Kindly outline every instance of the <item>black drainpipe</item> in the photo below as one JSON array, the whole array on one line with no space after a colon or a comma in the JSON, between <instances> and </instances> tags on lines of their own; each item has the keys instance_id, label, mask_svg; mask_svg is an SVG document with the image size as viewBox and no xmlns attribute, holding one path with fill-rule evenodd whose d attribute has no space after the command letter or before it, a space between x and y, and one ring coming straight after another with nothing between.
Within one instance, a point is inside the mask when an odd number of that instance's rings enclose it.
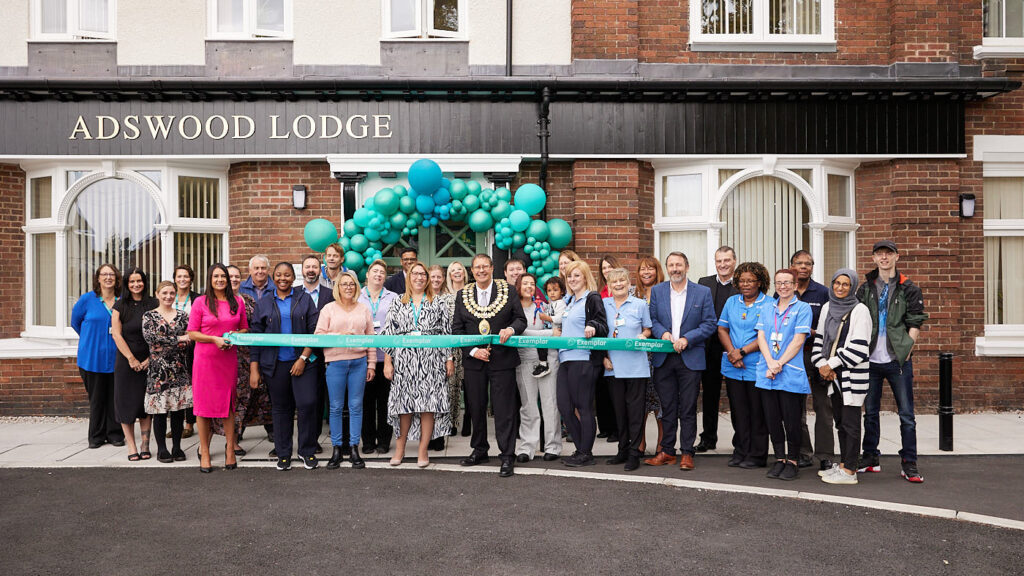
<instances>
[{"instance_id":1,"label":"black drainpipe","mask_svg":"<svg viewBox=\"0 0 1024 576\"><path fill-rule=\"evenodd\" d=\"M547 176L547 172L549 160L548 142L550 134L549 127L550 122L549 115L551 96L551 88L544 86L541 93L542 97L540 105L540 111L538 121L540 145L541 161L539 173L539 186L546 190Z\"/></svg>"},{"instance_id":2,"label":"black drainpipe","mask_svg":"<svg viewBox=\"0 0 1024 576\"><path fill-rule=\"evenodd\" d=\"M513 75L512 70L512 51L513 41L512 37L513 29L513 11L512 0L506 0L507 23L506 42L506 53L505 76L510 77Z\"/></svg>"}]
</instances>

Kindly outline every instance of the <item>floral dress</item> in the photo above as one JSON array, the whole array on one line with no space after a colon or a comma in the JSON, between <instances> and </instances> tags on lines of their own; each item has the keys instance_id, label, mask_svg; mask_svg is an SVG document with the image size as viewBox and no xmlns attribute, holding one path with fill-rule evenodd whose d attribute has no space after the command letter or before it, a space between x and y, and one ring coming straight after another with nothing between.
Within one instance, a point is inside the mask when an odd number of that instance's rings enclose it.
<instances>
[{"instance_id":1,"label":"floral dress","mask_svg":"<svg viewBox=\"0 0 1024 576\"><path fill-rule=\"evenodd\" d=\"M420 413L427 412L434 413L435 419L431 440L447 436L451 430L450 407L446 362L452 355L452 348L396 348L382 347L383 351L391 356L394 369L394 376L388 400L388 420L397 439L400 432L399 415L412 413L413 419L407 439L419 440L421 433ZM388 312L382 334L392 336L409 334L417 330L423 335L451 334L452 315L448 303L436 299L432 301L423 301L419 314L418 324L414 322L414 309L412 304L396 300Z\"/></svg>"},{"instance_id":2,"label":"floral dress","mask_svg":"<svg viewBox=\"0 0 1024 576\"><path fill-rule=\"evenodd\" d=\"M186 335L189 315L177 310L173 319L169 323L157 309L144 313L142 320L142 336L151 350L144 401L145 412L149 414L162 414L186 409L192 406L191 374L187 366L188 347L179 345L178 337Z\"/></svg>"},{"instance_id":3,"label":"floral dress","mask_svg":"<svg viewBox=\"0 0 1024 576\"><path fill-rule=\"evenodd\" d=\"M460 422L461 411L462 391L464 376L464 370L461 350L456 350L453 355L454 365L453 375L448 379L449 397L451 421L454 427ZM455 294L448 293L437 296L437 300L448 305L451 316L454 317L455 304Z\"/></svg>"},{"instance_id":4,"label":"floral dress","mask_svg":"<svg viewBox=\"0 0 1024 576\"><path fill-rule=\"evenodd\" d=\"M237 400L235 418L236 435L246 426L271 424L272 420L270 399L265 383L261 382L258 388L254 390L249 387L250 359L248 347L238 346L238 367L236 387ZM247 317L253 317L255 302L253 298L247 294L241 294L245 307ZM220 435L224 434L222 422L216 419L212 423L213 433Z\"/></svg>"}]
</instances>

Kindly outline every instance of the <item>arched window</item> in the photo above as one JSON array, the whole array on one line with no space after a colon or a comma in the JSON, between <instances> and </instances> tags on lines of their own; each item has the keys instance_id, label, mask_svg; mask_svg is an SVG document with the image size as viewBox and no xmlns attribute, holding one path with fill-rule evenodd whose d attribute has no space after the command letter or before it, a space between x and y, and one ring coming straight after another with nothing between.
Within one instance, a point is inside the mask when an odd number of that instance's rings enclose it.
<instances>
[{"instance_id":1,"label":"arched window","mask_svg":"<svg viewBox=\"0 0 1024 576\"><path fill-rule=\"evenodd\" d=\"M757 176L737 184L723 201L719 217L724 224L721 233L721 244L731 246L747 261L759 261L772 270L788 265L790 255L799 249L811 249L810 231L807 225L811 220L810 209L798 189L791 183L775 176Z\"/></svg>"}]
</instances>

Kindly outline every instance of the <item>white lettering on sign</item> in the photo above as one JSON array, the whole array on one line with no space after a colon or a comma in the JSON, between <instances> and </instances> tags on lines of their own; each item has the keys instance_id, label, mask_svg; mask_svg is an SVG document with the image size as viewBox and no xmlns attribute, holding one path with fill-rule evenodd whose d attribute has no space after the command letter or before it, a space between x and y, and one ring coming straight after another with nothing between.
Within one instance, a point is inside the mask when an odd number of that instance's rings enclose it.
<instances>
[{"instance_id":1,"label":"white lettering on sign","mask_svg":"<svg viewBox=\"0 0 1024 576\"><path fill-rule=\"evenodd\" d=\"M148 139L156 141L180 138L186 140L205 138L216 140L227 138L242 140L253 138L286 139L292 138L330 140L346 137L353 139L389 139L393 135L390 114L356 114L345 116L326 114L317 115L301 114L291 118L281 115L271 115L261 119L246 115L232 115L228 117L217 114L206 116L188 114L183 116L158 114L146 115L131 114L121 117L98 115L92 117L78 116L67 140L111 140L117 138L128 140Z\"/></svg>"}]
</instances>

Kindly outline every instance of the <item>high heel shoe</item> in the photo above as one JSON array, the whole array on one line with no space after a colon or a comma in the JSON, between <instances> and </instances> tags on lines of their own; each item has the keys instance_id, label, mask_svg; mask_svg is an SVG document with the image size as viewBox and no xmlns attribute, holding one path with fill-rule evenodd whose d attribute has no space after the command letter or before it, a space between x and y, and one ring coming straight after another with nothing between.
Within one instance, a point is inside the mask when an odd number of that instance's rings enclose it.
<instances>
[{"instance_id":1,"label":"high heel shoe","mask_svg":"<svg viewBox=\"0 0 1024 576\"><path fill-rule=\"evenodd\" d=\"M417 460L417 467L422 469L428 466L429 466L430 462L429 458L425 460Z\"/></svg>"},{"instance_id":2,"label":"high heel shoe","mask_svg":"<svg viewBox=\"0 0 1024 576\"><path fill-rule=\"evenodd\" d=\"M225 461L224 470L232 470L237 469L237 458L235 463L227 464L226 460L227 455L234 455L234 451L229 451L227 445L225 445Z\"/></svg>"}]
</instances>

